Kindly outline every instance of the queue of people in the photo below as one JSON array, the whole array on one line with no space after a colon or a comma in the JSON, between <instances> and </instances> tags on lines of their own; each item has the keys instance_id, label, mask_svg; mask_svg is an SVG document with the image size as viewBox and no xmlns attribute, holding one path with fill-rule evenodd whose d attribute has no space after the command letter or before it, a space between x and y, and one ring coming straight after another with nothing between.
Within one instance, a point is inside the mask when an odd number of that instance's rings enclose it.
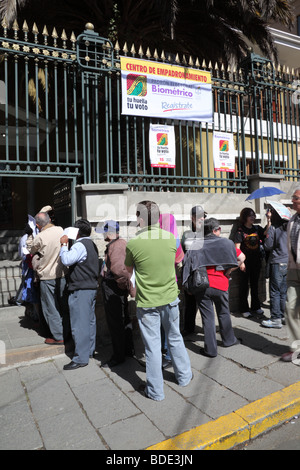
<instances>
[{"instance_id":1,"label":"queue of people","mask_svg":"<svg viewBox=\"0 0 300 470\"><path fill-rule=\"evenodd\" d=\"M296 189L292 198L295 214L289 222L282 220L274 210L267 213L267 226L263 228L255 224L256 213L250 208L244 208L240 215L240 224L233 241L221 236L221 228L218 220L206 214L201 206L195 206L191 211L192 230L184 232L180 243L174 216L170 214L161 214L157 203L148 200L138 203L136 213L138 230L134 238L127 242L119 236L120 228L117 221L107 221L97 232L102 233L107 244L101 271L97 247L91 238L91 224L85 219L78 220L74 226L77 230L76 242L72 244L61 227L56 226L46 210L34 216L38 233L29 239L26 248L30 254L32 267L39 281L39 291L41 311L50 333L44 342L49 345L64 344L71 338L74 343L72 361L64 366L65 371L87 366L96 349L96 328L95 305L97 292L100 284L107 322L111 336L113 355L100 366L112 368L124 362L127 356L135 356L131 320L128 313L128 295L135 297L139 328L145 349L146 367L146 385L143 392L146 397L159 401L164 399L163 379L164 357L167 353L179 386L187 386L193 378L190 361L183 338L187 334L194 332L196 313L200 311L204 335L204 347L199 353L212 358L218 355L215 321L215 311L218 320L223 347L231 347L239 344L232 327L229 300L230 277L233 270L238 270L241 315L246 318L263 313L258 294L258 285L263 256L267 256L267 263L270 281L270 320L263 319L261 325L266 328L281 328L285 321L292 341L289 352L282 356L283 361L291 361L299 349L300 333L299 311L300 305L300 189ZM180 332L179 287L181 283L184 287L184 330ZM180 284L176 273L176 269L182 263ZM251 303L248 304L249 287Z\"/></svg>"}]
</instances>

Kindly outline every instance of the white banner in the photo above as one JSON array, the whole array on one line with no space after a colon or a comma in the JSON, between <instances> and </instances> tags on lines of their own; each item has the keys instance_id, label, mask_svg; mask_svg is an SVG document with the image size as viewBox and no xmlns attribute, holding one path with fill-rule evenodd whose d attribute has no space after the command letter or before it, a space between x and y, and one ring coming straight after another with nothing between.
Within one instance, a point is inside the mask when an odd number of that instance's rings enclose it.
<instances>
[{"instance_id":1,"label":"white banner","mask_svg":"<svg viewBox=\"0 0 300 470\"><path fill-rule=\"evenodd\" d=\"M150 155L151 167L175 168L176 155L175 142L175 136L174 127L165 125L154 125L150 124L149 135L149 143Z\"/></svg>"},{"instance_id":2,"label":"white banner","mask_svg":"<svg viewBox=\"0 0 300 470\"><path fill-rule=\"evenodd\" d=\"M194 120L199 121L212 122L212 98L211 75L209 72L162 63L139 59L121 57L122 101L122 114L129 115L155 117L169 119Z\"/></svg>"},{"instance_id":3,"label":"white banner","mask_svg":"<svg viewBox=\"0 0 300 470\"><path fill-rule=\"evenodd\" d=\"M233 134L231 133L227 133L214 131L213 136L213 149L214 167L215 171L235 172L235 154Z\"/></svg>"}]
</instances>

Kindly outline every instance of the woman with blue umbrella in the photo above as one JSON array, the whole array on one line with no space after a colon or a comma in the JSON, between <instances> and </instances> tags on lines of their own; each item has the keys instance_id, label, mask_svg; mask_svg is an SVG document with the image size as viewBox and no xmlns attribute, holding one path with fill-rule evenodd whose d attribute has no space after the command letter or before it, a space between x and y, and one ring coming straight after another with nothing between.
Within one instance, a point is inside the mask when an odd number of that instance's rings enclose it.
<instances>
[{"instance_id":1,"label":"woman with blue umbrella","mask_svg":"<svg viewBox=\"0 0 300 470\"><path fill-rule=\"evenodd\" d=\"M262 262L262 251L261 247L263 243L264 235L264 229L258 225L254 225L256 215L252 208L244 208L240 214L240 225L236 233L234 241L236 248L239 248L246 256L244 271L239 270L240 279L239 290L239 295L240 311L245 318L250 317L252 313L263 314L258 294L258 286ZM251 304L250 309L248 301L249 285L250 283Z\"/></svg>"}]
</instances>

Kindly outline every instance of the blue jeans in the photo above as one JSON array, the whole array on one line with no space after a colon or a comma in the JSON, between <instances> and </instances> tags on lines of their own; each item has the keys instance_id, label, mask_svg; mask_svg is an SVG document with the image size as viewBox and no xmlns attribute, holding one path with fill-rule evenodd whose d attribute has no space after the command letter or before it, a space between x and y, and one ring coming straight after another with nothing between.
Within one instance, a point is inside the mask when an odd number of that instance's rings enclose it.
<instances>
[{"instance_id":1,"label":"blue jeans","mask_svg":"<svg viewBox=\"0 0 300 470\"><path fill-rule=\"evenodd\" d=\"M280 319L284 317L285 307L286 302L287 284L286 278L287 276L287 264L283 263L276 263L274 264L270 264L270 272L269 285L270 301L271 319Z\"/></svg>"},{"instance_id":2,"label":"blue jeans","mask_svg":"<svg viewBox=\"0 0 300 470\"><path fill-rule=\"evenodd\" d=\"M179 324L179 300L178 298L173 302L164 306L148 308L137 307L137 316L142 337L145 348L147 384L145 391L148 396L154 400L160 401L164 399L162 362L161 345L161 323L164 329L168 345L176 379L180 386L186 386L191 381L192 375L190 360L180 333Z\"/></svg>"}]
</instances>

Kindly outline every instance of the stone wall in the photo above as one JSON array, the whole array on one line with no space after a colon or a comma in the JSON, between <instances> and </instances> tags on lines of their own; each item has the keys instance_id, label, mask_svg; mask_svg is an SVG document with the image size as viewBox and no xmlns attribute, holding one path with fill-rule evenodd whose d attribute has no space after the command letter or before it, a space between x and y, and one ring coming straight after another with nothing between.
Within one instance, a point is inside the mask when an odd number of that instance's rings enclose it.
<instances>
[{"instance_id":1,"label":"stone wall","mask_svg":"<svg viewBox=\"0 0 300 470\"><path fill-rule=\"evenodd\" d=\"M266 222L265 215L267 200L262 199L246 202L247 194L223 193L181 193L159 192L134 192L129 190L127 185L118 185L102 184L100 185L82 185L77 188L77 216L87 218L92 223L93 227L102 226L105 220L111 219L118 220L120 224L120 233L122 237L129 239L134 236L136 229L136 207L138 202L148 199L155 201L159 206L162 213L172 213L176 219L180 237L185 229L190 228L190 209L195 205L200 204L210 217L214 217L218 219L222 228L222 237L233 238L236 229L240 211L245 207L251 207L256 211L257 217L256 223L265 226ZM283 181L279 175L256 175L251 177L250 186L253 190L263 186L275 186L283 190L284 194L272 196L272 200L280 201L291 206L291 196L294 190L298 186L297 182L291 183ZM238 294L239 290L238 277L238 271L232 273L229 292L230 300L230 308L232 312L238 312ZM268 289L263 267L260 277L259 292L261 302L265 302L268 297ZM93 232L93 236L99 250L100 256L103 256L106 244L103 240L103 236Z\"/></svg>"}]
</instances>

